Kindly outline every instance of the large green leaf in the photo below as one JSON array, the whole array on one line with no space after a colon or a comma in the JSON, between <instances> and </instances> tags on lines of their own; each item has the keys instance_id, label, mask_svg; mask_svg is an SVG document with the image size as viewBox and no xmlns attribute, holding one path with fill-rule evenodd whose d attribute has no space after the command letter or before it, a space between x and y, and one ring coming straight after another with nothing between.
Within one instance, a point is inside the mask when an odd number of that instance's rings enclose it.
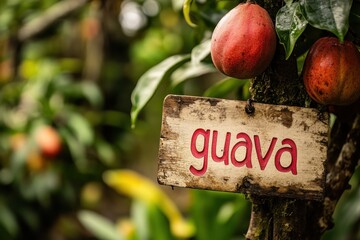
<instances>
[{"instance_id":1,"label":"large green leaf","mask_svg":"<svg viewBox=\"0 0 360 240\"><path fill-rule=\"evenodd\" d=\"M277 34L279 38L280 43L284 46L286 54L286 60L290 57L296 42L300 35L302 34L306 27L308 22L302 14L300 4L297 2L293 3L289 3L282 7L278 12L276 16L276 23L275 25Z\"/></svg>"},{"instance_id":2,"label":"large green leaf","mask_svg":"<svg viewBox=\"0 0 360 240\"><path fill-rule=\"evenodd\" d=\"M171 83L172 87L175 87L181 83L189 79L195 78L209 73L217 72L217 71L213 66L213 65L202 63L193 64L192 62L188 62L179 68L175 71L174 72L171 77Z\"/></svg>"},{"instance_id":3,"label":"large green leaf","mask_svg":"<svg viewBox=\"0 0 360 240\"><path fill-rule=\"evenodd\" d=\"M177 68L185 62L190 59L190 54L184 55L175 55L168 58L163 61L157 65L150 69L141 76L135 88L132 93L131 98L132 105L131 116L132 127L134 127L139 113L151 98L152 97L163 78L170 74Z\"/></svg>"},{"instance_id":4,"label":"large green leaf","mask_svg":"<svg viewBox=\"0 0 360 240\"><path fill-rule=\"evenodd\" d=\"M208 56L210 55L211 49L211 39L208 39L193 48L191 54L191 60L193 64L198 64Z\"/></svg>"},{"instance_id":5,"label":"large green leaf","mask_svg":"<svg viewBox=\"0 0 360 240\"><path fill-rule=\"evenodd\" d=\"M303 12L308 22L313 26L317 28L329 31L336 35L342 42L349 28L349 17L350 11L352 4L352 0L301 0L300 3L303 9Z\"/></svg>"}]
</instances>

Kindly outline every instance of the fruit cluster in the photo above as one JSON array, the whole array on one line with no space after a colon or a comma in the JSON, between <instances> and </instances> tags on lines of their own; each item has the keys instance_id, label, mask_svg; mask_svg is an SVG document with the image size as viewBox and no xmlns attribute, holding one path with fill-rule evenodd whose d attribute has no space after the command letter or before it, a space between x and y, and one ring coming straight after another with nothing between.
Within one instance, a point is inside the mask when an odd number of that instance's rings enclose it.
<instances>
[{"instance_id":1,"label":"fruit cluster","mask_svg":"<svg viewBox=\"0 0 360 240\"><path fill-rule=\"evenodd\" d=\"M235 78L244 79L253 78L264 72L269 66L274 56L276 48L276 34L273 23L267 11L255 3L246 2L238 5L230 11L220 20L213 33L211 41L211 56L214 64L217 69L224 74ZM360 94L360 53L354 44L349 41L340 42L336 37L323 37L313 44L309 51L304 64L302 76L306 90L310 97L318 103L329 106L336 111L337 106L349 106L358 105Z\"/></svg>"}]
</instances>

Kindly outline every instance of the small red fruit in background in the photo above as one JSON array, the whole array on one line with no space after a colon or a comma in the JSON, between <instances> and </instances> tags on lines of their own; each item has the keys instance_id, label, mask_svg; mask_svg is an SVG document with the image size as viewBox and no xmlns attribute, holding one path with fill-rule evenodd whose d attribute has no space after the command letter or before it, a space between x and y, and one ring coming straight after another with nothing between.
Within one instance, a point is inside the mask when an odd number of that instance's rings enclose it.
<instances>
[{"instance_id":1,"label":"small red fruit in background","mask_svg":"<svg viewBox=\"0 0 360 240\"><path fill-rule=\"evenodd\" d=\"M29 137L24 133L19 132L14 134L10 137L10 144L11 150L15 152L18 151L26 151L26 164L29 170L33 172L39 172L46 169L48 163L44 157L40 154L38 149L30 148L26 147L29 142Z\"/></svg>"},{"instance_id":2,"label":"small red fruit in background","mask_svg":"<svg viewBox=\"0 0 360 240\"><path fill-rule=\"evenodd\" d=\"M342 44L336 37L325 37L316 41L310 49L305 61L303 71L303 78L306 90L310 97L318 103L326 105L348 105L353 103L360 98L360 54L355 45L349 41L344 41Z\"/></svg>"},{"instance_id":3,"label":"small red fruit in background","mask_svg":"<svg viewBox=\"0 0 360 240\"><path fill-rule=\"evenodd\" d=\"M58 155L61 149L61 139L57 131L53 128L49 126L42 126L37 129L35 133L35 141L39 148L42 154L48 157L54 157Z\"/></svg>"},{"instance_id":4,"label":"small red fruit in background","mask_svg":"<svg viewBox=\"0 0 360 240\"><path fill-rule=\"evenodd\" d=\"M214 64L217 69L226 75L241 79L253 78L259 75L270 65L276 50L276 34L274 25L267 11L258 5L253 3L243 3L230 10L219 22L213 32L211 43L211 56Z\"/></svg>"}]
</instances>

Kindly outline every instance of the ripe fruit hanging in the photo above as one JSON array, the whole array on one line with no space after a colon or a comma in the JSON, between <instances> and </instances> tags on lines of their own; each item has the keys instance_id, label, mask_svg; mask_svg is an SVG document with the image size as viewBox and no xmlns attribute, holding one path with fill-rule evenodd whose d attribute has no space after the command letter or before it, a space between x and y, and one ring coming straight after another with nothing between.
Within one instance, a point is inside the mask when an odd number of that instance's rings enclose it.
<instances>
[{"instance_id":1,"label":"ripe fruit hanging","mask_svg":"<svg viewBox=\"0 0 360 240\"><path fill-rule=\"evenodd\" d=\"M43 126L38 128L35 134L35 141L37 144L42 154L49 157L54 157L58 155L61 149L61 139L57 131L53 128L49 126Z\"/></svg>"},{"instance_id":2,"label":"ripe fruit hanging","mask_svg":"<svg viewBox=\"0 0 360 240\"><path fill-rule=\"evenodd\" d=\"M315 43L311 48L305 60L303 71L303 78L307 93L309 94L312 99L321 104L328 105L348 105L354 103L360 96L360 54L355 45L349 41L345 41L341 44L338 39L334 37L324 37L315 42Z\"/></svg>"},{"instance_id":3,"label":"ripe fruit hanging","mask_svg":"<svg viewBox=\"0 0 360 240\"><path fill-rule=\"evenodd\" d=\"M276 49L276 35L273 23L267 11L258 5L253 3L244 3L237 6L226 14L219 22L214 30L211 41L211 54L214 65L220 71L226 75L241 79L252 78L261 74L270 64Z\"/></svg>"}]
</instances>

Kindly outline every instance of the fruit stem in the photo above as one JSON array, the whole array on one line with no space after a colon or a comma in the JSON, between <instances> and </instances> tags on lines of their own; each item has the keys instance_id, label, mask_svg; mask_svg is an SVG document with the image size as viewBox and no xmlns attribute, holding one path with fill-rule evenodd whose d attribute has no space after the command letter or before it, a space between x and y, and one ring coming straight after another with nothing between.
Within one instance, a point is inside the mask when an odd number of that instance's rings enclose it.
<instances>
[{"instance_id":1,"label":"fruit stem","mask_svg":"<svg viewBox=\"0 0 360 240\"><path fill-rule=\"evenodd\" d=\"M256 1L254 0L247 0L246 3L255 4L256 4Z\"/></svg>"}]
</instances>

